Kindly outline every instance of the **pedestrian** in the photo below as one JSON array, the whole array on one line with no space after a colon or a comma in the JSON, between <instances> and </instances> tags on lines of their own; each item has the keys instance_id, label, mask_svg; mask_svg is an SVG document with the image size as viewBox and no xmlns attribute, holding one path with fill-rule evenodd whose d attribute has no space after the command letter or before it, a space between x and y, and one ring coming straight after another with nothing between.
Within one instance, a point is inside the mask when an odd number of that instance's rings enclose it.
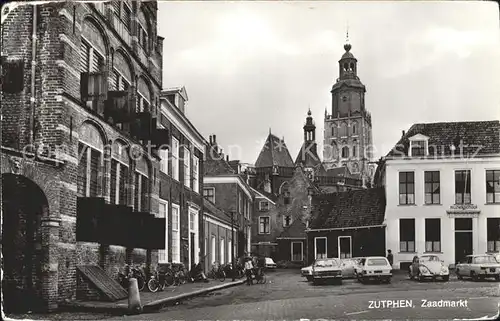
<instances>
[{"instance_id":1,"label":"pedestrian","mask_svg":"<svg viewBox=\"0 0 500 321\"><path fill-rule=\"evenodd\" d=\"M247 285L253 285L252 276L253 267L252 260L251 258L247 258L244 267L247 278Z\"/></svg>"},{"instance_id":2,"label":"pedestrian","mask_svg":"<svg viewBox=\"0 0 500 321\"><path fill-rule=\"evenodd\" d=\"M391 250L390 249L386 252L388 252L387 256L387 260L388 260L391 267L393 266L393 255Z\"/></svg>"}]
</instances>

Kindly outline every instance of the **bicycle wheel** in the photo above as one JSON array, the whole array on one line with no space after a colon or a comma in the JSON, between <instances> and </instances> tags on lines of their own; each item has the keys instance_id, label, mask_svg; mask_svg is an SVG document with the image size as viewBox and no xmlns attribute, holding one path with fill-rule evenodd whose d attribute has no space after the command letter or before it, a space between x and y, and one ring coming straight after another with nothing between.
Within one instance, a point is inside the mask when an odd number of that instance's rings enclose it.
<instances>
[{"instance_id":1,"label":"bicycle wheel","mask_svg":"<svg viewBox=\"0 0 500 321\"><path fill-rule=\"evenodd\" d=\"M148 281L147 286L148 290L153 293L157 292L159 288L159 284L157 280L154 278L153 278Z\"/></svg>"},{"instance_id":2,"label":"bicycle wheel","mask_svg":"<svg viewBox=\"0 0 500 321\"><path fill-rule=\"evenodd\" d=\"M143 277L142 276L138 276L137 279L138 290L141 291L143 291L145 287L145 283L146 283Z\"/></svg>"},{"instance_id":3,"label":"bicycle wheel","mask_svg":"<svg viewBox=\"0 0 500 321\"><path fill-rule=\"evenodd\" d=\"M166 273L168 274L165 274L164 283L164 288L165 286L169 287L167 286L171 286L173 285L175 280L174 276L170 273Z\"/></svg>"},{"instance_id":4,"label":"bicycle wheel","mask_svg":"<svg viewBox=\"0 0 500 321\"><path fill-rule=\"evenodd\" d=\"M226 273L224 271L220 271L218 277L218 278L220 282L224 282L226 278Z\"/></svg>"}]
</instances>

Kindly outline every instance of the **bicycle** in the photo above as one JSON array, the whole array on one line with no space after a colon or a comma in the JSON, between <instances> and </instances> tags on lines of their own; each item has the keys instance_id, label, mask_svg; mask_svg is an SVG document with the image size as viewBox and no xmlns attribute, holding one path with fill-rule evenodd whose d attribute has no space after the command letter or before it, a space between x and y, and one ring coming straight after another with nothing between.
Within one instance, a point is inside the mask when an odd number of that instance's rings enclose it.
<instances>
[{"instance_id":1,"label":"bicycle","mask_svg":"<svg viewBox=\"0 0 500 321\"><path fill-rule=\"evenodd\" d=\"M157 292L158 290L163 291L166 287L171 286L174 284L175 279L173 274L170 268L166 267L166 271L158 271L158 270L153 272L147 284L147 287L150 292Z\"/></svg>"},{"instance_id":2,"label":"bicycle","mask_svg":"<svg viewBox=\"0 0 500 321\"><path fill-rule=\"evenodd\" d=\"M224 271L223 267L216 262L212 265L212 268L210 272L208 273L208 277L214 279L214 280L217 279L222 282L224 282L226 278L226 274Z\"/></svg>"}]
</instances>

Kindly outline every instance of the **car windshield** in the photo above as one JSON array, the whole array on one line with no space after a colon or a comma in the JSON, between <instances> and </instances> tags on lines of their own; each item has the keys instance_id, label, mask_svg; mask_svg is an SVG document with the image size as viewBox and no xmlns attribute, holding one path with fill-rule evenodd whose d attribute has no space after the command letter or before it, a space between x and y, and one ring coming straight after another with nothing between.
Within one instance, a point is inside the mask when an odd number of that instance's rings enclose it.
<instances>
[{"instance_id":1,"label":"car windshield","mask_svg":"<svg viewBox=\"0 0 500 321\"><path fill-rule=\"evenodd\" d=\"M265 258L265 262L271 264L275 262L271 259L273 258Z\"/></svg>"},{"instance_id":2,"label":"car windshield","mask_svg":"<svg viewBox=\"0 0 500 321\"><path fill-rule=\"evenodd\" d=\"M421 258L420 256L420 261L440 261L439 257L435 256L422 256Z\"/></svg>"},{"instance_id":3,"label":"car windshield","mask_svg":"<svg viewBox=\"0 0 500 321\"><path fill-rule=\"evenodd\" d=\"M316 261L315 264L316 267L333 267L338 265L337 261L335 260L318 260L320 261Z\"/></svg>"},{"instance_id":4,"label":"car windshield","mask_svg":"<svg viewBox=\"0 0 500 321\"><path fill-rule=\"evenodd\" d=\"M497 263L496 259L492 256L479 256L474 258L474 263L482 264L483 263Z\"/></svg>"},{"instance_id":5,"label":"car windshield","mask_svg":"<svg viewBox=\"0 0 500 321\"><path fill-rule=\"evenodd\" d=\"M386 266L387 264L387 263L386 259L382 258L378 258L374 259L368 259L367 261L367 265L370 266Z\"/></svg>"}]
</instances>

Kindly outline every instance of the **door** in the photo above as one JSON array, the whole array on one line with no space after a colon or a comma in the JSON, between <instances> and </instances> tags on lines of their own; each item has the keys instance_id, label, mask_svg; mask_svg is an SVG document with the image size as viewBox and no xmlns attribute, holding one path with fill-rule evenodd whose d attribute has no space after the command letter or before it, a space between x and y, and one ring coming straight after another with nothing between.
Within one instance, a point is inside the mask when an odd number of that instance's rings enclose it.
<instances>
[{"instance_id":1,"label":"door","mask_svg":"<svg viewBox=\"0 0 500 321\"><path fill-rule=\"evenodd\" d=\"M351 237L349 236L340 236L338 237L339 257L340 259L349 258L353 257L352 256L352 246Z\"/></svg>"},{"instance_id":2,"label":"door","mask_svg":"<svg viewBox=\"0 0 500 321\"><path fill-rule=\"evenodd\" d=\"M326 258L327 258L327 238L325 237L316 237L315 240L315 259Z\"/></svg>"},{"instance_id":3,"label":"door","mask_svg":"<svg viewBox=\"0 0 500 321\"><path fill-rule=\"evenodd\" d=\"M473 241L472 222L472 218L455 218L455 262L457 263L463 261L467 255L473 254Z\"/></svg>"},{"instance_id":4,"label":"door","mask_svg":"<svg viewBox=\"0 0 500 321\"><path fill-rule=\"evenodd\" d=\"M190 235L190 261L192 265L195 264L196 260L195 259L195 239L195 233L191 232Z\"/></svg>"}]
</instances>

